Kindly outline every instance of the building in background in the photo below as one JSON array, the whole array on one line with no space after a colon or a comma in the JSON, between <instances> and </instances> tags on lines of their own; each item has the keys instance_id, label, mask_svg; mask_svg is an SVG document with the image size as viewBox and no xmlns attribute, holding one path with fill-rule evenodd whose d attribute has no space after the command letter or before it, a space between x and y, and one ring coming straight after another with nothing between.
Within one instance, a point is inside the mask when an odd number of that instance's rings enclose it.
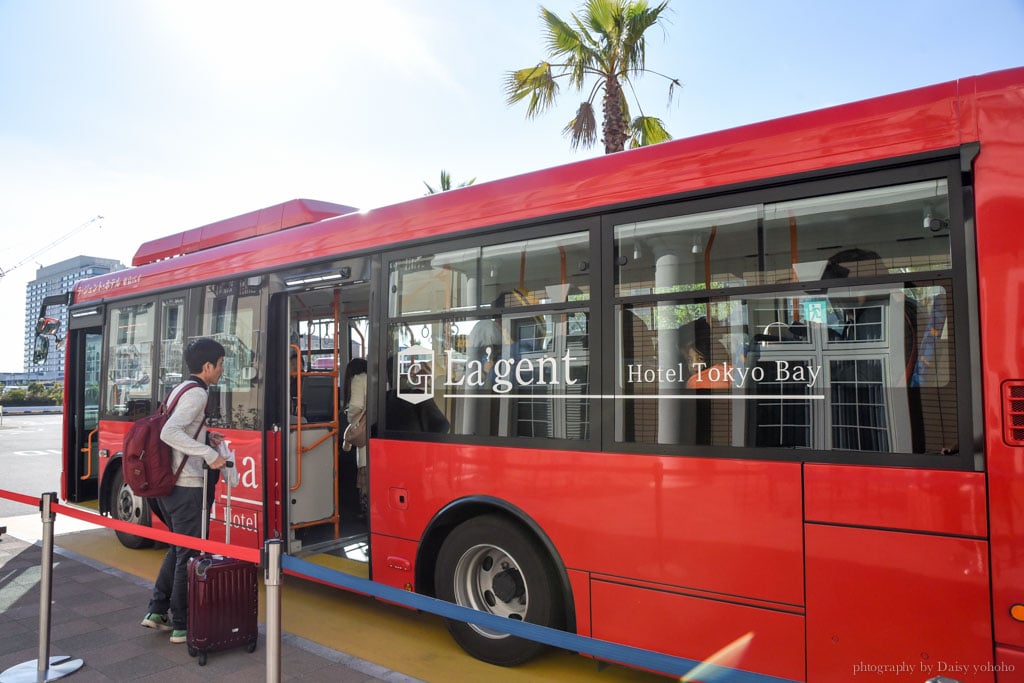
<instances>
[{"instance_id":1,"label":"building in background","mask_svg":"<svg viewBox=\"0 0 1024 683\"><path fill-rule=\"evenodd\" d=\"M125 266L116 260L85 256L77 256L52 265L40 267L36 272L36 278L27 284L26 291L23 359L25 373L46 378L54 377L58 380L63 378L65 347L61 344L56 344L45 362L40 364L33 363L32 358L40 307L45 297L62 294L71 290L78 280L124 269ZM68 327L68 315L66 307L62 306L59 311L61 338ZM51 317L58 317L55 313L51 308Z\"/></svg>"}]
</instances>

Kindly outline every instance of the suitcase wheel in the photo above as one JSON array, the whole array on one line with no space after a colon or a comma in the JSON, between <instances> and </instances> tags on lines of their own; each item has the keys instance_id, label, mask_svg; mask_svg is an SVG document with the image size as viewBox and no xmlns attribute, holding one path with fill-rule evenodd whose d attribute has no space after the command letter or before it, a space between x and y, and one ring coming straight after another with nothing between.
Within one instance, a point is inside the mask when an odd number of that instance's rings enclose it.
<instances>
[{"instance_id":1,"label":"suitcase wheel","mask_svg":"<svg viewBox=\"0 0 1024 683\"><path fill-rule=\"evenodd\" d=\"M200 666L205 666L207 662L207 652L199 652L198 657L198 662Z\"/></svg>"},{"instance_id":2,"label":"suitcase wheel","mask_svg":"<svg viewBox=\"0 0 1024 683\"><path fill-rule=\"evenodd\" d=\"M189 645L187 649L188 649L188 654L192 657L196 657L198 653L198 649L193 646Z\"/></svg>"},{"instance_id":3,"label":"suitcase wheel","mask_svg":"<svg viewBox=\"0 0 1024 683\"><path fill-rule=\"evenodd\" d=\"M257 646L257 641L253 641L246 645L246 652L251 653L255 651Z\"/></svg>"}]
</instances>

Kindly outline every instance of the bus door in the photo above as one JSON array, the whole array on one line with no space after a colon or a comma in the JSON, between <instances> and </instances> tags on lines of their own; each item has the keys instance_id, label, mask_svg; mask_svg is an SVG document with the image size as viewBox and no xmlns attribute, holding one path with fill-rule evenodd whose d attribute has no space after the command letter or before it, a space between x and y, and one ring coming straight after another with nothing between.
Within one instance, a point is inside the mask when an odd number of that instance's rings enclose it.
<instances>
[{"instance_id":1,"label":"bus door","mask_svg":"<svg viewBox=\"0 0 1024 683\"><path fill-rule=\"evenodd\" d=\"M99 467L99 406L101 375L102 343L102 311L96 307L82 311L72 311L70 322L66 387L69 413L65 420L68 429L64 468L65 495L68 501L81 502L95 500L98 495Z\"/></svg>"},{"instance_id":2,"label":"bus door","mask_svg":"<svg viewBox=\"0 0 1024 683\"><path fill-rule=\"evenodd\" d=\"M352 358L366 358L368 283L357 282L350 285L309 288L287 293L286 313L288 337L283 354L287 354L286 398L283 405L288 406L288 426L283 440L285 477L285 527L289 553L298 555L325 554L366 561L367 527L358 484L357 454L351 449L346 449L343 436L348 425L345 413L344 382L346 369Z\"/></svg>"}]
</instances>

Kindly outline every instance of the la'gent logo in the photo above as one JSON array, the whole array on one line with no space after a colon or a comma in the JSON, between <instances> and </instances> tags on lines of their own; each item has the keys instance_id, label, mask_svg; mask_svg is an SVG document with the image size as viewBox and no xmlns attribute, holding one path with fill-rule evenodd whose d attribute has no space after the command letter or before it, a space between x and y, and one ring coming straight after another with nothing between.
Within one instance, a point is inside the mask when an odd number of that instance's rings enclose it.
<instances>
[{"instance_id":1,"label":"la'gent logo","mask_svg":"<svg viewBox=\"0 0 1024 683\"><path fill-rule=\"evenodd\" d=\"M433 398L434 388L434 381L432 369L433 359L433 352L427 348L417 345L401 350L397 357L397 371L399 380L396 391L398 397L412 404L418 404Z\"/></svg>"},{"instance_id":2,"label":"la'gent logo","mask_svg":"<svg viewBox=\"0 0 1024 683\"><path fill-rule=\"evenodd\" d=\"M446 349L447 371L444 387L458 387L472 391L487 387L496 394L508 394L518 387L574 385L579 381L570 377L570 367L574 359L568 351L562 358L547 356L530 359L500 358L491 366L478 359L465 360L462 374L457 378L452 375L457 364L454 359L454 351ZM432 398L434 392L433 351L418 345L400 351L397 356L398 383L396 389L397 396L410 403L417 404ZM479 398L480 394L454 394L454 396Z\"/></svg>"}]
</instances>

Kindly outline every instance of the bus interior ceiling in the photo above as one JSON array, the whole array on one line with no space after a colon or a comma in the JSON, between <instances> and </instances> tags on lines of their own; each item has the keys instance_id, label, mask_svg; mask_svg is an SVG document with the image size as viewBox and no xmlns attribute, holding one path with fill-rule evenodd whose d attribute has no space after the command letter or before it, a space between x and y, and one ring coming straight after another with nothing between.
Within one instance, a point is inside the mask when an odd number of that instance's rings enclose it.
<instances>
[{"instance_id":1,"label":"bus interior ceiling","mask_svg":"<svg viewBox=\"0 0 1024 683\"><path fill-rule=\"evenodd\" d=\"M368 559L367 526L360 506L356 478L355 452L343 450L342 438L346 426L342 390L345 367L352 357L365 356L365 339L354 319L366 319L369 296L369 285L361 283L344 287L334 286L306 290L290 294L290 353L298 355L302 362L290 364L289 403L292 407L288 436L288 548L290 553L301 556L322 555L365 563Z\"/></svg>"}]
</instances>

